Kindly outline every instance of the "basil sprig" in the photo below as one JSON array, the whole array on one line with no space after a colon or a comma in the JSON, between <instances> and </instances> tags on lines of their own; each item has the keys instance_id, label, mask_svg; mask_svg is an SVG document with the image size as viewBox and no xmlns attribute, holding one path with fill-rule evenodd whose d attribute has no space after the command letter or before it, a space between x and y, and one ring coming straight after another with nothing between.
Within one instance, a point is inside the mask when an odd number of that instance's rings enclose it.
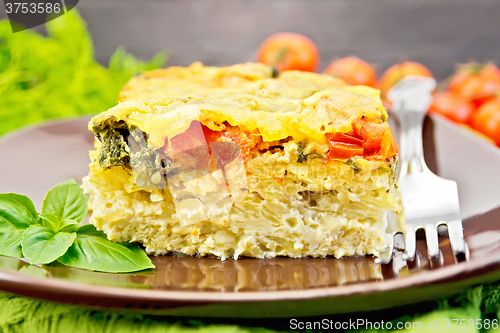
<instances>
[{"instance_id":1,"label":"basil sprig","mask_svg":"<svg viewBox=\"0 0 500 333\"><path fill-rule=\"evenodd\" d=\"M0 255L19 258L25 257L33 264L48 264L56 261L62 264L74 267L104 272L120 273L138 271L155 267L142 249L135 244L117 243L108 240L104 233L96 230L93 225L81 225L87 213L87 199L80 187L74 180L68 180L49 191L43 203L42 212L38 214L32 202L28 197L14 193L0 194Z\"/></svg>"}]
</instances>

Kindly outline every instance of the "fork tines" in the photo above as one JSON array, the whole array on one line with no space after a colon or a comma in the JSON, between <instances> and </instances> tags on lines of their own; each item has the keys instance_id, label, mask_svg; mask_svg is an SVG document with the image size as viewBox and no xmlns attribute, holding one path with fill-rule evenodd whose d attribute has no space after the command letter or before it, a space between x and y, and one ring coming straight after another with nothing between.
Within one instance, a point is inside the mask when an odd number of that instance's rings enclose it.
<instances>
[{"instance_id":1,"label":"fork tines","mask_svg":"<svg viewBox=\"0 0 500 333\"><path fill-rule=\"evenodd\" d=\"M435 87L436 83L434 79L412 76L404 79L388 93L388 97L393 103L392 111L398 116L400 123L400 173L398 183L402 196L403 213L406 221L405 253L404 258L408 261L414 261L416 253L416 232L422 228L425 232L427 247L427 254L432 266L442 264L442 255L439 248L438 227L443 225L447 226L448 235L453 253L457 262L468 259L468 248L464 238L460 213L458 192L456 182L438 177L429 170L425 162L423 153L422 130L423 121L429 105L432 100L431 94ZM387 254L382 260L387 258Z\"/></svg>"}]
</instances>

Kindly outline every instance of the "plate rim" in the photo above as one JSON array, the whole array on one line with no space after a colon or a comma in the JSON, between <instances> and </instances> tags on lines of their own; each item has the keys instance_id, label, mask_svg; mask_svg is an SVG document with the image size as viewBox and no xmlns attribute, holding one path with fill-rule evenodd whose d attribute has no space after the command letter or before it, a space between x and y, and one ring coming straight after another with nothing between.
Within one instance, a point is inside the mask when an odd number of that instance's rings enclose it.
<instances>
[{"instance_id":1,"label":"plate rim","mask_svg":"<svg viewBox=\"0 0 500 333\"><path fill-rule=\"evenodd\" d=\"M111 297L115 299L126 299L146 301L202 302L216 303L239 302L279 301L288 300L302 300L326 297L330 298L390 291L403 290L410 287L424 286L430 284L440 284L452 279L456 281L465 280L471 275L478 276L500 270L500 255L500 251L497 251L488 256L470 261L426 271L406 277L381 281L365 282L354 284L324 287L316 287L294 290L251 291L229 292L198 290L167 290L159 288L129 288L109 286L65 280L58 278L37 277L0 268L0 286L8 284L20 287L32 287L46 291L54 290L59 293L74 294L84 293L88 297ZM453 279L461 275L465 276L460 279Z\"/></svg>"},{"instance_id":2,"label":"plate rim","mask_svg":"<svg viewBox=\"0 0 500 333\"><path fill-rule=\"evenodd\" d=\"M310 287L306 289L265 290L261 291L233 291L229 292L201 290L170 290L154 288L129 288L108 286L54 278L32 276L16 271L0 268L0 289L7 291L7 286L23 287L46 292L70 295L84 295L88 297L103 297L122 300L191 303L217 303L303 300L321 298L332 298L401 290L412 287L425 286L431 284L441 284L451 280L455 282L466 280L472 277L480 276L500 270L500 249L480 258L473 258L469 261L425 271L405 277L379 281L363 282L352 284L322 287ZM92 117L84 114L84 116L56 119L41 123L31 124L0 137L0 141L10 140L31 130L59 124L88 120Z\"/></svg>"}]
</instances>

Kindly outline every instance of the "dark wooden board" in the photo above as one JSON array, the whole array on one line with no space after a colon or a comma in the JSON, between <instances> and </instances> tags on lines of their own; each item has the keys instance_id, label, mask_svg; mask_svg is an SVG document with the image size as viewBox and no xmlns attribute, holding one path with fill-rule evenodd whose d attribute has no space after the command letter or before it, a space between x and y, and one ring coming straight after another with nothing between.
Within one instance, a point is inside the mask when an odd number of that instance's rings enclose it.
<instances>
[{"instance_id":1,"label":"dark wooden board","mask_svg":"<svg viewBox=\"0 0 500 333\"><path fill-rule=\"evenodd\" d=\"M162 49L169 49L171 56L167 65L187 65L194 61L200 60L209 65L222 65L254 60L258 45L270 34L281 31L292 31L306 34L316 42L321 54L321 70L333 58L354 54L379 65L381 71L404 57L425 63L440 80L451 73L456 63L471 59L500 61L500 2L492 0L348 0L272 0L261 0L231 1L227 0L113 1L81 0L77 7L87 21L95 42L97 59L104 64L118 46L124 46L136 56L146 59Z\"/></svg>"}]
</instances>

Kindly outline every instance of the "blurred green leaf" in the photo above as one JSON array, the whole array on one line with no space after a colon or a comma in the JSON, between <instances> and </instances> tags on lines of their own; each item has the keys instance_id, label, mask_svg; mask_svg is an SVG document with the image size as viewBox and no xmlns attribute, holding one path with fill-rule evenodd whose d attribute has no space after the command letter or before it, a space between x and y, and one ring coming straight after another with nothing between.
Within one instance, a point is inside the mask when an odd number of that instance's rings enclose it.
<instances>
[{"instance_id":1,"label":"blurred green leaf","mask_svg":"<svg viewBox=\"0 0 500 333\"><path fill-rule=\"evenodd\" d=\"M47 38L31 30L12 33L8 20L0 20L0 135L29 123L55 118L97 114L115 105L118 94L123 85L133 76L145 70L151 70L162 66L167 56L165 52L160 52L150 61L140 61L122 48L118 48L106 68L95 61L92 40L85 22L74 8L69 12L47 23Z\"/></svg>"}]
</instances>

